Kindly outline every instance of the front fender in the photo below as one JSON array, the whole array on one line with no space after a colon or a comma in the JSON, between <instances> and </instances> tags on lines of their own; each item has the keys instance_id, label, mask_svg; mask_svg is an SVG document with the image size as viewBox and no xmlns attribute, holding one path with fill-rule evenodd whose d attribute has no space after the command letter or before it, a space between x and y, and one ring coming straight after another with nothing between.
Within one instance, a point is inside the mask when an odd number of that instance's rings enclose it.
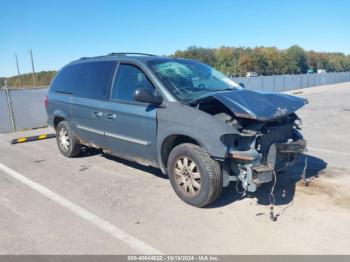
<instances>
[{"instance_id":1,"label":"front fender","mask_svg":"<svg viewBox=\"0 0 350 262\"><path fill-rule=\"evenodd\" d=\"M219 160L223 160L227 156L228 150L227 146L223 142L221 138L224 135L238 133L235 129L218 119L209 114L194 108L174 102L169 102L166 108L159 108L157 112L157 120L158 124L157 133L157 152L158 162L162 170L165 170L164 164L162 163L161 150L164 140L171 135L183 135L191 138L197 141L208 153L212 157Z\"/></svg>"}]
</instances>

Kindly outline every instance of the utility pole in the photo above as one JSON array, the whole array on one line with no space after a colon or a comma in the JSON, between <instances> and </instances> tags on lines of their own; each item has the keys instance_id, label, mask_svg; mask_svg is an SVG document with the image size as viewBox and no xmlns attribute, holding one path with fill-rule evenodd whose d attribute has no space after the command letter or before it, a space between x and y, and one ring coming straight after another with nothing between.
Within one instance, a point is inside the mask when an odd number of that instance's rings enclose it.
<instances>
[{"instance_id":1,"label":"utility pole","mask_svg":"<svg viewBox=\"0 0 350 262\"><path fill-rule=\"evenodd\" d=\"M36 81L35 72L33 58L32 49L30 49L29 52L30 52L31 60L32 69L33 85L35 89L36 86Z\"/></svg>"},{"instance_id":2,"label":"utility pole","mask_svg":"<svg viewBox=\"0 0 350 262\"><path fill-rule=\"evenodd\" d=\"M20 73L18 61L17 54L15 54L15 58L17 67L18 79L19 86L22 88L21 78L20 77Z\"/></svg>"}]
</instances>

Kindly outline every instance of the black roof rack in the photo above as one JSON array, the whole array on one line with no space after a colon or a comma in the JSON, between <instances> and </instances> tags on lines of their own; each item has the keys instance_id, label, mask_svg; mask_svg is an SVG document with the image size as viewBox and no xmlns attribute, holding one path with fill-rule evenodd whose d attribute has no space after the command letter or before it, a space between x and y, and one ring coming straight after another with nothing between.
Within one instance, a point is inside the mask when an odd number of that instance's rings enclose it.
<instances>
[{"instance_id":1,"label":"black roof rack","mask_svg":"<svg viewBox=\"0 0 350 262\"><path fill-rule=\"evenodd\" d=\"M94 57L82 57L78 59L81 60L94 58L101 58L106 56L96 56Z\"/></svg>"},{"instance_id":2,"label":"black roof rack","mask_svg":"<svg viewBox=\"0 0 350 262\"><path fill-rule=\"evenodd\" d=\"M82 57L78 60L81 60L95 58L102 58L108 56L124 56L133 55L150 56L156 56L156 55L144 53L130 52L116 52L118 53L112 52L114 53L110 53L107 55L102 56L88 57Z\"/></svg>"},{"instance_id":3,"label":"black roof rack","mask_svg":"<svg viewBox=\"0 0 350 262\"><path fill-rule=\"evenodd\" d=\"M108 56L120 56L135 55L150 56L156 56L156 55L144 53L130 52L111 52L113 53L109 53Z\"/></svg>"}]
</instances>

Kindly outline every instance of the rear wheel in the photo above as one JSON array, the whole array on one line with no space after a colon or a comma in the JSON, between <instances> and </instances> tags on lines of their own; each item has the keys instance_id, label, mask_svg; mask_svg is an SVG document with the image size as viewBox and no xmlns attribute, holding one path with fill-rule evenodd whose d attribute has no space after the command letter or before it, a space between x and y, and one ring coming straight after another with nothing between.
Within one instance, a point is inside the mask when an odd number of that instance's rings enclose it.
<instances>
[{"instance_id":1,"label":"rear wheel","mask_svg":"<svg viewBox=\"0 0 350 262\"><path fill-rule=\"evenodd\" d=\"M205 150L199 146L188 143L187 143L176 146L171 152L168 159L168 173L171 184L175 192L182 200L191 205L198 207L203 207L215 201L220 195L222 188L222 176L219 164L209 156Z\"/></svg>"},{"instance_id":2,"label":"rear wheel","mask_svg":"<svg viewBox=\"0 0 350 262\"><path fill-rule=\"evenodd\" d=\"M58 147L61 153L65 156L70 158L79 155L81 149L81 145L80 145L69 124L67 121L62 121L57 125L56 132L56 138Z\"/></svg>"}]
</instances>

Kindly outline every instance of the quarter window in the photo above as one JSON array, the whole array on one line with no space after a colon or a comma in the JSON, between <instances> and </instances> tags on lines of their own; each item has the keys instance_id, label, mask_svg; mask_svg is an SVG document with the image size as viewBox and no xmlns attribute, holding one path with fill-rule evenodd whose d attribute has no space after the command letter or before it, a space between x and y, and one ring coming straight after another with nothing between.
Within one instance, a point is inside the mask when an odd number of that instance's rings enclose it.
<instances>
[{"instance_id":1,"label":"quarter window","mask_svg":"<svg viewBox=\"0 0 350 262\"><path fill-rule=\"evenodd\" d=\"M69 65L63 68L58 74L54 80L51 86L52 91L67 93L72 94L75 96L93 99L103 100L107 99L107 95L108 91L113 75L114 70L115 68L116 62L112 61L100 61L98 62L88 62Z\"/></svg>"},{"instance_id":2,"label":"quarter window","mask_svg":"<svg viewBox=\"0 0 350 262\"><path fill-rule=\"evenodd\" d=\"M133 96L136 89L139 88L145 88L149 89L153 92L155 91L154 87L145 74L137 67L132 65L124 64L119 64L118 70L116 78L113 87L111 98L114 100L135 101Z\"/></svg>"},{"instance_id":3,"label":"quarter window","mask_svg":"<svg viewBox=\"0 0 350 262\"><path fill-rule=\"evenodd\" d=\"M57 92L61 92L71 94L75 93L77 81L78 68L77 67L73 65L69 65L60 70L59 72L52 82L50 87L51 91Z\"/></svg>"}]
</instances>

